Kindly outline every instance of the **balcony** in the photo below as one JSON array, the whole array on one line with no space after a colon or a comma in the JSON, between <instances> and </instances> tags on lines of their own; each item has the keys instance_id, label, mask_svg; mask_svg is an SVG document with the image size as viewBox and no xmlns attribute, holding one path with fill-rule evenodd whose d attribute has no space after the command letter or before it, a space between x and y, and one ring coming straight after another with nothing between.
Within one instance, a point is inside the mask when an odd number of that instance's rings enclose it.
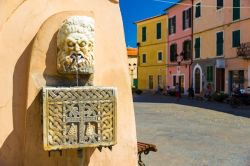
<instances>
[{"instance_id":1,"label":"balcony","mask_svg":"<svg viewBox=\"0 0 250 166\"><path fill-rule=\"evenodd\" d=\"M246 42L248 43L241 43L239 47L237 47L237 56L240 57L244 58L245 59L250 59L250 42Z\"/></svg>"}]
</instances>

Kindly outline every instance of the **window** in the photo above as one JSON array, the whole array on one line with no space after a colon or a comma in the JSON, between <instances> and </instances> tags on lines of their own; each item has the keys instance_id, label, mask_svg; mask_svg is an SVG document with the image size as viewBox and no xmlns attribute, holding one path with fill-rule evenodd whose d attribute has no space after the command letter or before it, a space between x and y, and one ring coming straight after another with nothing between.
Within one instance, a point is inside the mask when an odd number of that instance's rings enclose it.
<instances>
[{"instance_id":1,"label":"window","mask_svg":"<svg viewBox=\"0 0 250 166\"><path fill-rule=\"evenodd\" d=\"M177 60L177 44L172 44L170 47L170 61L173 62Z\"/></svg>"},{"instance_id":2,"label":"window","mask_svg":"<svg viewBox=\"0 0 250 166\"><path fill-rule=\"evenodd\" d=\"M240 30L235 30L237 31L233 31L232 34L232 47L236 47L240 46Z\"/></svg>"},{"instance_id":3,"label":"window","mask_svg":"<svg viewBox=\"0 0 250 166\"><path fill-rule=\"evenodd\" d=\"M224 45L223 32L218 32L216 35L216 55L219 56L223 55L223 49Z\"/></svg>"},{"instance_id":4,"label":"window","mask_svg":"<svg viewBox=\"0 0 250 166\"><path fill-rule=\"evenodd\" d=\"M153 76L151 75L149 75L148 86L149 84L149 89L153 89Z\"/></svg>"},{"instance_id":5,"label":"window","mask_svg":"<svg viewBox=\"0 0 250 166\"><path fill-rule=\"evenodd\" d=\"M146 63L146 54L143 54L142 57L142 63Z\"/></svg>"},{"instance_id":6,"label":"window","mask_svg":"<svg viewBox=\"0 0 250 166\"><path fill-rule=\"evenodd\" d=\"M161 39L161 23L157 23L156 28L156 33L157 31L156 36L157 39Z\"/></svg>"},{"instance_id":7,"label":"window","mask_svg":"<svg viewBox=\"0 0 250 166\"><path fill-rule=\"evenodd\" d=\"M158 52L158 58L157 56L158 61L162 61L162 52Z\"/></svg>"},{"instance_id":8,"label":"window","mask_svg":"<svg viewBox=\"0 0 250 166\"><path fill-rule=\"evenodd\" d=\"M221 9L222 7L223 9L224 4L224 0L217 0L217 10Z\"/></svg>"},{"instance_id":9,"label":"window","mask_svg":"<svg viewBox=\"0 0 250 166\"><path fill-rule=\"evenodd\" d=\"M240 19L240 0L233 0L233 21Z\"/></svg>"},{"instance_id":10,"label":"window","mask_svg":"<svg viewBox=\"0 0 250 166\"><path fill-rule=\"evenodd\" d=\"M142 42L145 42L146 40L146 27L142 27Z\"/></svg>"},{"instance_id":11,"label":"window","mask_svg":"<svg viewBox=\"0 0 250 166\"><path fill-rule=\"evenodd\" d=\"M173 86L176 86L176 82L177 84L176 79L176 75L174 75L173 78Z\"/></svg>"},{"instance_id":12,"label":"window","mask_svg":"<svg viewBox=\"0 0 250 166\"><path fill-rule=\"evenodd\" d=\"M169 35L176 33L176 16L175 16L171 18L169 18Z\"/></svg>"},{"instance_id":13,"label":"window","mask_svg":"<svg viewBox=\"0 0 250 166\"><path fill-rule=\"evenodd\" d=\"M196 38L195 41L195 47L194 45L195 49L195 58L200 58L200 38Z\"/></svg>"},{"instance_id":14,"label":"window","mask_svg":"<svg viewBox=\"0 0 250 166\"><path fill-rule=\"evenodd\" d=\"M183 42L183 59L186 60L190 59L191 55L191 40L187 40Z\"/></svg>"},{"instance_id":15,"label":"window","mask_svg":"<svg viewBox=\"0 0 250 166\"><path fill-rule=\"evenodd\" d=\"M207 82L213 82L213 66L207 66Z\"/></svg>"},{"instance_id":16,"label":"window","mask_svg":"<svg viewBox=\"0 0 250 166\"><path fill-rule=\"evenodd\" d=\"M201 15L201 3L197 3L195 6L195 10L196 8L195 13L195 18L199 18Z\"/></svg>"},{"instance_id":17,"label":"window","mask_svg":"<svg viewBox=\"0 0 250 166\"><path fill-rule=\"evenodd\" d=\"M229 71L229 83L230 91L236 90L234 89L236 88L243 89L244 87L245 80L244 75L244 70L232 70L234 71Z\"/></svg>"},{"instance_id":18,"label":"window","mask_svg":"<svg viewBox=\"0 0 250 166\"><path fill-rule=\"evenodd\" d=\"M184 30L191 27L191 16L192 18L191 13L191 8L188 9L183 11L183 30Z\"/></svg>"}]
</instances>

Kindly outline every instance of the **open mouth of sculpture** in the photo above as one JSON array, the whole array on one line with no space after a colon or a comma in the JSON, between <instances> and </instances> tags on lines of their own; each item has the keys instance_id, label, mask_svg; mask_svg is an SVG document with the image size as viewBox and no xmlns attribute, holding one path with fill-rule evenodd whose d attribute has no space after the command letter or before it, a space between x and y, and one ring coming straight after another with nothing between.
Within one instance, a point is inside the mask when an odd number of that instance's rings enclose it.
<instances>
[{"instance_id":1,"label":"open mouth of sculpture","mask_svg":"<svg viewBox=\"0 0 250 166\"><path fill-rule=\"evenodd\" d=\"M71 61L71 63L69 67L71 71L73 71L79 74L83 73L84 74L89 74L93 73L93 67L85 56L81 53L72 52L70 55Z\"/></svg>"},{"instance_id":2,"label":"open mouth of sculpture","mask_svg":"<svg viewBox=\"0 0 250 166\"><path fill-rule=\"evenodd\" d=\"M84 58L84 56L83 55L79 53L75 53L73 52L70 56L72 60L72 63L77 62L79 62L79 60L83 60Z\"/></svg>"}]
</instances>

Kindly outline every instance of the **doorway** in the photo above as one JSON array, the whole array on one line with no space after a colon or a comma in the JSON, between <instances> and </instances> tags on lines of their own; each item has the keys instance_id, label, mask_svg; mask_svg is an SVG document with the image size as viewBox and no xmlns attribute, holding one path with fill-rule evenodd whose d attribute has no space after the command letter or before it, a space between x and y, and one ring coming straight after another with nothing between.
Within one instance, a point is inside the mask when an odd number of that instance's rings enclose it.
<instances>
[{"instance_id":1,"label":"doorway","mask_svg":"<svg viewBox=\"0 0 250 166\"><path fill-rule=\"evenodd\" d=\"M151 75L149 75L148 86L149 84L149 89L153 89L153 76Z\"/></svg>"},{"instance_id":2,"label":"doorway","mask_svg":"<svg viewBox=\"0 0 250 166\"><path fill-rule=\"evenodd\" d=\"M196 68L195 71L195 93L198 94L200 93L201 85L201 72L199 68Z\"/></svg>"},{"instance_id":3,"label":"doorway","mask_svg":"<svg viewBox=\"0 0 250 166\"><path fill-rule=\"evenodd\" d=\"M217 68L216 71L216 91L219 92L224 92L225 90L225 69L223 68Z\"/></svg>"},{"instance_id":4,"label":"doorway","mask_svg":"<svg viewBox=\"0 0 250 166\"><path fill-rule=\"evenodd\" d=\"M178 83L180 88L181 88L181 93L184 93L184 75L177 75L179 76L174 75L173 78L173 86L176 86L176 83Z\"/></svg>"}]
</instances>

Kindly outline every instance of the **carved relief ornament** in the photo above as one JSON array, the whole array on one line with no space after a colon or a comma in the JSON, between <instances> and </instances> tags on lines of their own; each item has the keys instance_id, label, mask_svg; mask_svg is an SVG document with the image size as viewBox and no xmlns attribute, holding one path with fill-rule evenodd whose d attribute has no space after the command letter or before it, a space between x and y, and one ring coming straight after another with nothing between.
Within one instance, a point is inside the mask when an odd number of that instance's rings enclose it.
<instances>
[{"instance_id":1,"label":"carved relief ornament","mask_svg":"<svg viewBox=\"0 0 250 166\"><path fill-rule=\"evenodd\" d=\"M57 58L57 69L59 73L66 74L92 74L94 71L94 47L95 43L94 36L94 31L95 27L93 18L85 16L71 16L63 22L63 23L57 34L57 45L58 49Z\"/></svg>"}]
</instances>

